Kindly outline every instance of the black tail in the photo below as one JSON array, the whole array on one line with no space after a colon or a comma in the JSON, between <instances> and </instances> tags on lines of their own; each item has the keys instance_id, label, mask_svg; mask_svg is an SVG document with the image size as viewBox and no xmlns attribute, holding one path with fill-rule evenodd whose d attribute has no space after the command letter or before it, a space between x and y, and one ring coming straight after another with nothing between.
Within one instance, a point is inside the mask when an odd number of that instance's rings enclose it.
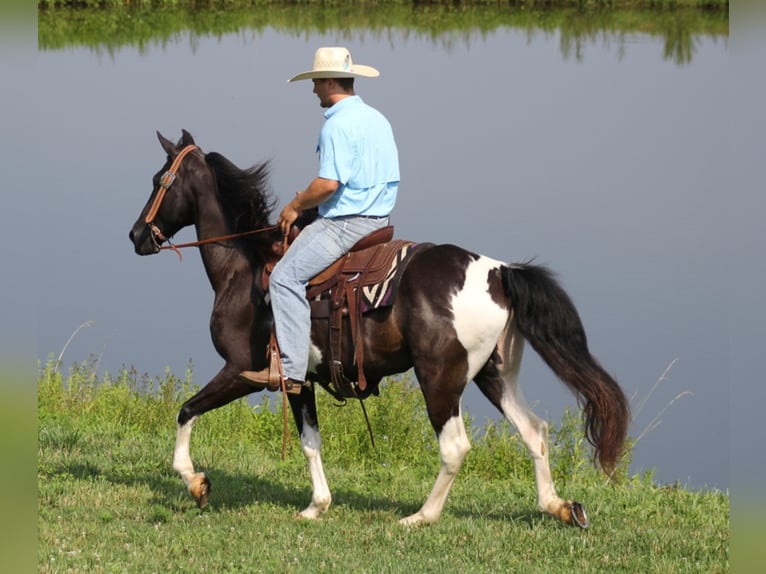
<instances>
[{"instance_id":1,"label":"black tail","mask_svg":"<svg viewBox=\"0 0 766 574\"><path fill-rule=\"evenodd\" d=\"M516 264L503 267L502 276L504 288L513 308L518 329L553 371L575 394L583 409L586 437L595 449L594 456L606 473L612 473L622 453L630 417L628 402L618 384L599 364L590 354L585 333L579 315L570 298L548 269L541 266L526 264Z\"/></svg>"}]
</instances>

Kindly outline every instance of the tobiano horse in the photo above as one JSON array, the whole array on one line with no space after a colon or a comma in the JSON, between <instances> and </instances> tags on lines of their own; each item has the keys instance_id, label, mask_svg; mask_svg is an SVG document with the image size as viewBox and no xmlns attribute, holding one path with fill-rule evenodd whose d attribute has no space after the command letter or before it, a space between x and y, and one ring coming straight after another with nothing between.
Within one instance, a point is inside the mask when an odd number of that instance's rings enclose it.
<instances>
[{"instance_id":1,"label":"tobiano horse","mask_svg":"<svg viewBox=\"0 0 766 574\"><path fill-rule=\"evenodd\" d=\"M532 412L519 389L518 378L525 339L576 397L582 409L584 432L593 449L594 461L610 475L622 456L630 415L627 401L618 384L591 355L581 320L569 296L545 267L528 263L505 263L456 246L427 244L410 258L402 272L393 304L367 312L362 319L366 395L376 392L383 377L413 369L436 437L441 463L433 488L420 510L399 522L414 525L438 521L459 469L471 447L462 417L461 398L470 381L518 430L533 460L539 510L569 524L586 527L589 521L580 503L558 497L549 468L548 424ZM210 326L214 346L225 362L223 368L197 393L183 404L178 414L173 466L200 507L207 505L211 482L203 472L196 472L189 452L192 427L199 416L256 390L240 376L241 371L265 369L272 322L268 294L260 284L264 266L273 259L273 244L280 241L280 231L269 221L275 202L268 190L268 161L242 170L219 153L204 153L185 129L177 144L157 134L167 160L154 176L152 193L129 234L137 255L155 254L180 228L195 226L202 261L215 294ZM328 389L327 342L312 325L312 347L307 384L287 396L307 462L312 486L311 502L298 516L316 520L331 507L331 493L323 469L314 382Z\"/></svg>"}]
</instances>

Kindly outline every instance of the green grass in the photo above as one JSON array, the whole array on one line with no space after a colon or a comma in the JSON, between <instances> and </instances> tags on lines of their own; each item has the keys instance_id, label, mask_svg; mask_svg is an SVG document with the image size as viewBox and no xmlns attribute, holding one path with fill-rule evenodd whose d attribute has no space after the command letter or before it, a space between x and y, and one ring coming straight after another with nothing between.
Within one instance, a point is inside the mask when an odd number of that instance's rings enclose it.
<instances>
[{"instance_id":1,"label":"green grass","mask_svg":"<svg viewBox=\"0 0 766 574\"><path fill-rule=\"evenodd\" d=\"M38 8L64 7L96 7L100 8L131 7L177 7L181 6L200 8L218 7L222 8L241 7L254 7L294 5L329 7L366 7L379 5L380 1L370 0L306 0L295 2L280 0L37 0ZM662 8L685 7L713 7L728 6L730 0L504 0L463 0L459 4L485 7L494 6L504 6L534 8L569 7L637 7ZM386 4L406 6L423 4L412 0L388 0ZM457 3L453 0L431 0L428 4L449 6Z\"/></svg>"},{"instance_id":2,"label":"green grass","mask_svg":"<svg viewBox=\"0 0 766 574\"><path fill-rule=\"evenodd\" d=\"M115 377L94 377L92 364L75 365L63 376L49 362L38 373L38 572L375 572L663 572L727 572L729 568L729 495L654 484L651 475L628 476L623 467L619 483L609 483L591 466L576 416L568 413L553 429L551 440L552 465L559 494L585 503L592 525L584 532L538 513L531 464L517 435L506 424L494 423L479 427L469 420L473 445L438 524L412 529L399 526L397 520L418 510L431 488L439 465L436 441L425 415L422 399L408 378L388 380L380 397L365 401L378 447L372 448L359 407L353 404L339 409L324 392L318 393L325 468L333 495L333 506L323 519L314 523L294 518L309 502L310 486L305 463L291 423L285 460L281 460L282 418L278 395L267 395L256 405L240 400L199 419L191 443L196 467L207 472L213 483L209 507L200 512L171 467L177 409L194 390L190 371L181 379L169 373L151 378L126 369Z\"/></svg>"}]
</instances>

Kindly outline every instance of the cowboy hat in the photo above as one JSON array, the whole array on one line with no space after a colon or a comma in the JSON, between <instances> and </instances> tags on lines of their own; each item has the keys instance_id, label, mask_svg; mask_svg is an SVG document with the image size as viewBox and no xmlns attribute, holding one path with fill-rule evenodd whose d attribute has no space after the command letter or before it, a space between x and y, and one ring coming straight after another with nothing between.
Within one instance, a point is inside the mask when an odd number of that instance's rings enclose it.
<instances>
[{"instance_id":1,"label":"cowboy hat","mask_svg":"<svg viewBox=\"0 0 766 574\"><path fill-rule=\"evenodd\" d=\"M322 47L317 49L314 56L313 69L309 71L298 74L287 81L289 82L306 79L323 78L375 77L379 76L379 71L371 66L353 64L350 53L345 47Z\"/></svg>"}]
</instances>

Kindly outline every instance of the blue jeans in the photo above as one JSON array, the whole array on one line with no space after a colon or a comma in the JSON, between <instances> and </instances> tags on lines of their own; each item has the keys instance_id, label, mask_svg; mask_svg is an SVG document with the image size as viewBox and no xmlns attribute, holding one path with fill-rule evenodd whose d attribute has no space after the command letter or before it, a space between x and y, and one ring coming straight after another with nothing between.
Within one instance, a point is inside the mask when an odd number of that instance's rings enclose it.
<instances>
[{"instance_id":1,"label":"blue jeans","mask_svg":"<svg viewBox=\"0 0 766 574\"><path fill-rule=\"evenodd\" d=\"M376 218L357 216L350 216L329 219L320 217L302 230L280 261L275 266L270 278L270 295L277 339L280 349L284 376L301 382L305 380L308 364L310 345L310 307L306 295L308 281L345 254L359 239L381 227L388 225L388 217Z\"/></svg>"}]
</instances>

